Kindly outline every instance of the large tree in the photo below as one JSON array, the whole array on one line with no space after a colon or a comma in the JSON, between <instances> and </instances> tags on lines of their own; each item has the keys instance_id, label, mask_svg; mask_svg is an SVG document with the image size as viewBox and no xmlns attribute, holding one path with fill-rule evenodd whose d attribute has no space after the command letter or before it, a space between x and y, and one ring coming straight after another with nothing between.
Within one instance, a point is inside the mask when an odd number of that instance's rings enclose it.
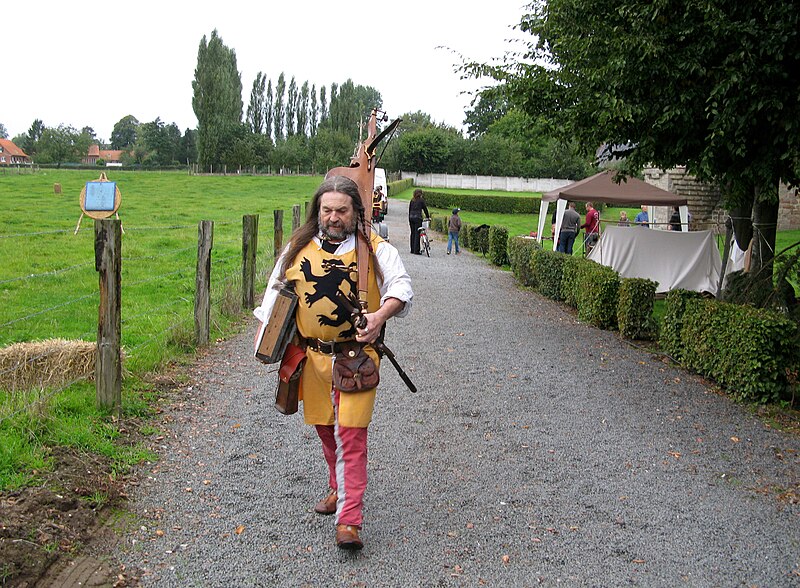
<instances>
[{"instance_id":1,"label":"large tree","mask_svg":"<svg viewBox=\"0 0 800 588\"><path fill-rule=\"evenodd\" d=\"M356 85L349 79L341 85L331 84L331 89L329 111L329 116L326 124L333 130L346 133L354 143L358 140L362 124L367 120L373 108L380 108L382 104L381 94L374 88L368 86Z\"/></svg>"},{"instance_id":2,"label":"large tree","mask_svg":"<svg viewBox=\"0 0 800 588\"><path fill-rule=\"evenodd\" d=\"M8 132L4 124L0 123L0 138L4 139L8 139Z\"/></svg>"},{"instance_id":3,"label":"large tree","mask_svg":"<svg viewBox=\"0 0 800 588\"><path fill-rule=\"evenodd\" d=\"M276 83L275 90L275 94L273 102L273 113L274 135L276 146L284 137L284 99L286 86L284 73L282 71Z\"/></svg>"},{"instance_id":4,"label":"large tree","mask_svg":"<svg viewBox=\"0 0 800 588\"><path fill-rule=\"evenodd\" d=\"M271 79L267 83L264 101L264 133L271 141L273 134L274 115L273 104L273 92Z\"/></svg>"},{"instance_id":5,"label":"large tree","mask_svg":"<svg viewBox=\"0 0 800 588\"><path fill-rule=\"evenodd\" d=\"M297 86L294 75L292 76L288 87L287 96L285 107L285 122L287 138L293 136L296 132L295 122L297 117Z\"/></svg>"},{"instance_id":6,"label":"large tree","mask_svg":"<svg viewBox=\"0 0 800 588\"><path fill-rule=\"evenodd\" d=\"M198 120L197 146L199 163L204 167L222 163L222 146L231 145L239 133L243 108L241 75L237 68L236 52L225 45L215 29L208 40L203 36L199 46L195 78L192 84L194 93L192 103L193 109Z\"/></svg>"},{"instance_id":7,"label":"large tree","mask_svg":"<svg viewBox=\"0 0 800 588\"><path fill-rule=\"evenodd\" d=\"M265 98L265 91L266 77L262 72L258 72L253 84L251 91L250 100L247 110L247 122L252 132L256 134L261 134L264 130Z\"/></svg>"},{"instance_id":8,"label":"large tree","mask_svg":"<svg viewBox=\"0 0 800 588\"><path fill-rule=\"evenodd\" d=\"M305 136L310 136L309 125L309 86L308 81L305 81L302 86L298 95L297 103L298 105L296 110L297 114L297 134Z\"/></svg>"},{"instance_id":9,"label":"large tree","mask_svg":"<svg viewBox=\"0 0 800 588\"><path fill-rule=\"evenodd\" d=\"M140 122L132 115L127 115L118 121L114 126L111 135L111 145L113 149L124 149L133 146L136 142Z\"/></svg>"},{"instance_id":10,"label":"large tree","mask_svg":"<svg viewBox=\"0 0 800 588\"><path fill-rule=\"evenodd\" d=\"M623 146L626 169L631 172L651 164L664 169L683 164L700 179L720 184L729 205L747 213L758 233L752 258L754 270L769 265L775 241L779 181L797 185L800 180L800 102L797 98L795 73L800 70L800 11L795 0L656 0L620 0L614 3L597 0L536 0L521 20L520 28L533 36L523 57L513 64L465 64L464 71L475 76L488 75L501 83L510 102L535 117L544 115L569 137L577 137L588 152L600 145Z\"/></svg>"},{"instance_id":11,"label":"large tree","mask_svg":"<svg viewBox=\"0 0 800 588\"><path fill-rule=\"evenodd\" d=\"M37 143L38 156L40 163L57 163L59 168L62 163L77 163L87 154L90 140L87 135L81 133L71 126L61 124L56 128L45 128Z\"/></svg>"}]
</instances>

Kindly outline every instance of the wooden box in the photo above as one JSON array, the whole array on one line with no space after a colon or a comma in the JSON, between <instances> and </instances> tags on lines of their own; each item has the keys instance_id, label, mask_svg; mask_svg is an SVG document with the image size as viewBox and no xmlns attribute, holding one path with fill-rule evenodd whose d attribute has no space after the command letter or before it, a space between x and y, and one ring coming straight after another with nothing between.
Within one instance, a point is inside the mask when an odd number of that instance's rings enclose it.
<instances>
[{"instance_id":1,"label":"wooden box","mask_svg":"<svg viewBox=\"0 0 800 588\"><path fill-rule=\"evenodd\" d=\"M278 363L282 358L287 345L294 335L296 330L295 313L298 297L292 288L287 287L280 289L268 321L262 325L257 339L258 343L255 353L256 358L266 364Z\"/></svg>"}]
</instances>

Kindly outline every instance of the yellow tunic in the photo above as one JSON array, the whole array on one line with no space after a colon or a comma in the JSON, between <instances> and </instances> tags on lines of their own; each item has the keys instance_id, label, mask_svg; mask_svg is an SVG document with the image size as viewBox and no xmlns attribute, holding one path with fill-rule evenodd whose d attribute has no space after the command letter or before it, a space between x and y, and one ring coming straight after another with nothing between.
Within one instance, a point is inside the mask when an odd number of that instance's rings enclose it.
<instances>
[{"instance_id":1,"label":"yellow tunic","mask_svg":"<svg viewBox=\"0 0 800 588\"><path fill-rule=\"evenodd\" d=\"M356 281L356 250L342 255L329 254L312 241L302 249L286 272L286 280L293 283L299 299L296 315L298 331L303 337L328 341L354 340L355 330L349 320L350 313L335 300L337 291L349 296L352 291L357 294ZM334 415L331 397L333 356L307 349L307 358L300 382L300 397L304 405L304 419L307 424L334 425ZM349 427L367 427L371 420L376 393L376 389L366 391L340 394L339 415L339 425ZM368 312L374 312L380 307L380 294L373 266L375 260L369 259ZM372 347L368 346L365 350L379 366L379 358ZM372 233L372 246L374 251L381 239Z\"/></svg>"}]
</instances>

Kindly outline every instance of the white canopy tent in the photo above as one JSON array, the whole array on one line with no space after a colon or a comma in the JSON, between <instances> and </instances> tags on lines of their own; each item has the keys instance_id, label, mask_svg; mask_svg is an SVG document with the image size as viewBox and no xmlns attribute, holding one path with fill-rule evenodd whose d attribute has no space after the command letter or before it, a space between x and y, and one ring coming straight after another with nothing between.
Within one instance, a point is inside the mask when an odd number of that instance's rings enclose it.
<instances>
[{"instance_id":1,"label":"white canopy tent","mask_svg":"<svg viewBox=\"0 0 800 588\"><path fill-rule=\"evenodd\" d=\"M661 189L636 178L630 177L617 183L614 170L607 170L544 194L541 200L537 239L541 242L550 202L556 202L556 218L553 242L553 250L556 247L564 212L568 201L599 202L637 206L641 205L658 206L678 206L680 210L682 230L688 233L688 210L686 198Z\"/></svg>"}]
</instances>

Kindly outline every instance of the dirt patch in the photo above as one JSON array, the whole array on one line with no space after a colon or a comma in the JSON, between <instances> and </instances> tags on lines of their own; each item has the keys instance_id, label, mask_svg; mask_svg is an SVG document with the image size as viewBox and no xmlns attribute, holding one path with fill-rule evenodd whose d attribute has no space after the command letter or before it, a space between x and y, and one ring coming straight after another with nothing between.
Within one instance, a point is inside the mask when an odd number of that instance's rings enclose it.
<instances>
[{"instance_id":1,"label":"dirt patch","mask_svg":"<svg viewBox=\"0 0 800 588\"><path fill-rule=\"evenodd\" d=\"M52 455L53 470L43 475L43 483L39 486L0 494L0 585L14 587L36 586L49 570L74 558L96 539L109 515L125 503L124 482L111 479L109 460L65 448L55 448ZM115 584L115 580L105 585Z\"/></svg>"},{"instance_id":2,"label":"dirt patch","mask_svg":"<svg viewBox=\"0 0 800 588\"><path fill-rule=\"evenodd\" d=\"M111 461L106 457L81 452L70 448L60 447L51 449L52 470L38 473L41 483L37 486L0 494L0 588L48 588L52 586L67 588L99 586L120 588L138 586L138 570L128 570L118 562L110 560L107 554L112 553L120 535L136 522L128 512L126 487L138 484L134 472L127 476L112 475ZM166 374L155 375L149 383L151 389L159 394L159 401L168 403L184 378L181 367L172 365ZM140 443L150 447L157 442L138 433L145 422L135 419L127 419L118 423L121 443L133 445Z\"/></svg>"}]
</instances>

